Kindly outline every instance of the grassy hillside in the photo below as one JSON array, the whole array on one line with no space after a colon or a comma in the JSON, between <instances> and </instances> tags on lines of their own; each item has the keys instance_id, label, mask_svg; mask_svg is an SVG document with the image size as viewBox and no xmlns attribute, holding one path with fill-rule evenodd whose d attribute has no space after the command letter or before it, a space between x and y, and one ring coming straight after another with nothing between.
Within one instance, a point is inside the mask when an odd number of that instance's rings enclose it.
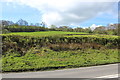
<instances>
[{"instance_id":1,"label":"grassy hillside","mask_svg":"<svg viewBox=\"0 0 120 80\"><path fill-rule=\"evenodd\" d=\"M4 34L0 35L2 36L3 45L2 50L3 48L2 65L3 69L2 67L3 72L16 72L21 71L19 72L26 71L30 71L45 70L63 68L74 67L87 66L112 63L120 62L119 60L118 53L118 44L120 44L120 38L119 40L118 36L108 35L91 35L87 33L76 32L72 32L52 31L46 31L44 32L21 32Z\"/></svg>"},{"instance_id":2,"label":"grassy hillside","mask_svg":"<svg viewBox=\"0 0 120 80\"><path fill-rule=\"evenodd\" d=\"M114 63L119 62L118 59L119 58L118 55L117 49L98 50L87 49L85 50L68 51L58 51L60 52L55 51L45 48L38 49L32 48L23 56L21 56L17 53L10 53L4 56L3 59L3 63L2 61L3 65L2 64L3 68L2 67L3 72L14 72L29 71L46 70L54 69L65 68L79 67L95 65L106 64L110 63Z\"/></svg>"}]
</instances>

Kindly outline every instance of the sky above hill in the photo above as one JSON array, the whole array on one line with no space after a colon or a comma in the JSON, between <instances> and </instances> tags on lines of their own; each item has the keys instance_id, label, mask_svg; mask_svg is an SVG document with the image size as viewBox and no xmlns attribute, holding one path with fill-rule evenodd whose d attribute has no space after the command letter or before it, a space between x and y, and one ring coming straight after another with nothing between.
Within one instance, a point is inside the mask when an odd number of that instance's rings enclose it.
<instances>
[{"instance_id":1,"label":"sky above hill","mask_svg":"<svg viewBox=\"0 0 120 80\"><path fill-rule=\"evenodd\" d=\"M76 26L87 27L93 25L91 24L102 25L106 25L110 23L117 23L118 21L118 5L117 0L103 0L95 2L95 0L84 1L84 2L80 0L2 0L0 7L1 5L2 9L2 12L0 9L0 11L2 14L0 17L1 19L6 20L10 20L14 22L19 21L17 20L22 19L27 21L30 23L37 23L44 22L48 25L49 25L53 24L58 26L63 25Z\"/></svg>"}]
</instances>

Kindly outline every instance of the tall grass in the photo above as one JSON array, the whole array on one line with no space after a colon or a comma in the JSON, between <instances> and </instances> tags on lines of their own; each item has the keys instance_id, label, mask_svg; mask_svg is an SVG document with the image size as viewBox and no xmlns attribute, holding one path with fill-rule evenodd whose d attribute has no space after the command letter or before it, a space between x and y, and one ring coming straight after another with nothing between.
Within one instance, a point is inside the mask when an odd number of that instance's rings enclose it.
<instances>
[{"instance_id":1,"label":"tall grass","mask_svg":"<svg viewBox=\"0 0 120 80\"><path fill-rule=\"evenodd\" d=\"M2 71L5 72L15 72L30 71L45 70L56 69L63 68L78 67L85 66L98 65L103 64L114 63L119 62L118 59L119 58L118 55L118 50L116 49L108 49L103 51L103 50L88 49L72 51L61 51L59 52L53 51L47 48L43 48L39 49L38 49L33 48L29 49L27 53L23 56L21 56L17 53L10 53L4 56L3 55L2 65L3 63L2 68L3 66Z\"/></svg>"}]
</instances>

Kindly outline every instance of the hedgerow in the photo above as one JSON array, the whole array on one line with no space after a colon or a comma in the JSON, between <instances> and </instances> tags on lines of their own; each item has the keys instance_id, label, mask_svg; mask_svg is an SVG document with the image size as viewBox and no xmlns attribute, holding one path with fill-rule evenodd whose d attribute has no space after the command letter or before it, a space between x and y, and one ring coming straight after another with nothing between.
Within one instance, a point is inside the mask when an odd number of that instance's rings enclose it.
<instances>
[{"instance_id":1,"label":"hedgerow","mask_svg":"<svg viewBox=\"0 0 120 80\"><path fill-rule=\"evenodd\" d=\"M2 44L3 42L2 51L2 71L5 72L14 72L31 71L44 70L55 69L73 67L87 66L103 64L114 63L120 62L119 60L118 53L118 48L119 50L118 44L120 44L120 40L119 37L115 36L99 35L98 36L94 35L79 35L65 36L67 35L61 36L45 36L41 37L31 36L10 35L2 35Z\"/></svg>"}]
</instances>

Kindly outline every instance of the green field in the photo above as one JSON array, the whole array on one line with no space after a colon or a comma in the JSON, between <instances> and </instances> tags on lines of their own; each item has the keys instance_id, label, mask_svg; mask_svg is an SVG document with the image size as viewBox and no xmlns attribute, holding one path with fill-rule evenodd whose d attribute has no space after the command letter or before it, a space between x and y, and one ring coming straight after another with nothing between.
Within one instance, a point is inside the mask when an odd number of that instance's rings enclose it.
<instances>
[{"instance_id":1,"label":"green field","mask_svg":"<svg viewBox=\"0 0 120 80\"><path fill-rule=\"evenodd\" d=\"M2 67L2 71L5 72L14 72L31 71L46 70L63 68L80 67L87 66L104 64L115 63L120 62L119 60L118 53L118 44L120 44L120 40L118 36L112 35L102 35L94 34L94 35L86 33L80 32L72 32L54 31L45 31L41 32L20 32L4 34L0 35L2 36L3 46Z\"/></svg>"},{"instance_id":2,"label":"green field","mask_svg":"<svg viewBox=\"0 0 120 80\"><path fill-rule=\"evenodd\" d=\"M68 34L87 34L89 33L79 32L70 32L56 31L43 31L39 32L17 32L13 33L3 34L4 35L15 35L26 36L30 36L35 37L33 36L38 37L52 36L62 36Z\"/></svg>"}]
</instances>

